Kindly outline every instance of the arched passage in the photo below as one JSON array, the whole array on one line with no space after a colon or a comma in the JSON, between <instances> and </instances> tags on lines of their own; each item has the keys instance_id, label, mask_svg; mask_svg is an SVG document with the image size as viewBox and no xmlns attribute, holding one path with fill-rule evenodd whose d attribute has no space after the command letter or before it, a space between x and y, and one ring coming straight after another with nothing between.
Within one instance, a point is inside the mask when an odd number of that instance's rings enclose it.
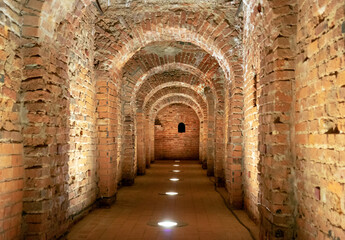
<instances>
[{"instance_id":1,"label":"arched passage","mask_svg":"<svg viewBox=\"0 0 345 240\"><path fill-rule=\"evenodd\" d=\"M25 1L22 13L25 17L23 33L24 39L22 47L25 51L23 95L24 137L24 156L27 174L31 176L26 182L25 193L49 193L39 200L25 195L24 205L29 232L33 237L44 235L50 237L59 236L74 218L90 206L97 197L105 201L113 199L116 193L117 184L121 179L125 168L123 158L128 154L122 143L127 139L121 137L128 129L124 126L128 118L124 113L126 106L121 105L122 91L128 86L120 84L121 72L128 61L137 51L151 42L189 40L192 35L192 42L208 50L209 55L204 58L199 67L210 83L212 80L219 88L215 91L221 94L225 70L230 76L229 61L223 56L222 49L226 44L213 42L216 50L209 46L209 35L194 34L198 29L190 30L169 24L159 27L150 39L151 33L145 30L144 41L136 41L143 36L137 35L134 24L130 24L134 31L134 41L127 41L129 45L124 45L109 33L100 36L102 24L95 24L98 12L89 1ZM208 29L215 39L225 39L225 35L220 36L221 31L231 26L225 21L218 27L212 23ZM36 225L30 217L34 216L37 209L30 209L33 205L37 207L41 218L48 216L49 222L45 227L41 222ZM110 47L103 39L108 38L115 41ZM216 101L221 112L224 100ZM55 209L62 206L62 212L55 215ZM224 72L220 70L217 60L222 62ZM51 209L45 208L49 201ZM167 29L171 29L160 33L160 29ZM44 133L35 129L44 129ZM49 164L46 159L53 159ZM175 34L169 36L173 29ZM100 74L104 70L108 71L104 74ZM52 180L54 188L50 188ZM40 186L37 182L44 182ZM186 38L185 33L191 36ZM17 0L13 6L17 6ZM212 55L216 56L213 60Z\"/></svg>"},{"instance_id":2,"label":"arched passage","mask_svg":"<svg viewBox=\"0 0 345 240\"><path fill-rule=\"evenodd\" d=\"M134 121L135 115L140 118L140 114L135 114L136 110L140 113L140 107L145 100L147 95L159 86L171 82L180 82L188 84L201 93L203 90L203 84L207 85L213 92L214 96L209 95L209 98L217 97L218 101L212 103L216 105L212 113L218 121L223 121L222 117L215 114L216 109L222 109L224 100L222 95L224 83L224 75L215 59L201 48L191 43L178 41L155 41L144 46L138 51L133 56L126 64L122 71L123 76L122 83L123 86L122 99L133 99L131 102L124 100L122 103L122 109L126 119L123 126L128 134L127 140L123 142L127 153L127 158L123 162L124 164L133 167L125 167L130 170L126 178L133 179L136 171L136 166L132 164L134 159L138 157L137 152L132 147L134 142L141 142L137 136L143 131L136 132ZM210 172L214 172L214 166L219 166L219 173L225 170L221 169L221 163L224 156L219 150L218 154L210 152L209 156L210 168ZM188 58L180 53L182 50L188 53ZM162 56L166 55L166 49L169 49L169 54L164 59ZM217 133L210 130L210 134L215 137ZM136 106L133 100L134 92L136 95ZM219 165L214 164L217 155L218 159ZM223 132L219 131L217 135L221 136ZM205 64L209 64L209 68L205 68ZM219 137L219 142L223 141L222 137ZM124 180L131 183L134 180ZM157 67L162 63L164 67ZM218 85L216 89L213 85ZM139 162L147 162L142 160Z\"/></svg>"},{"instance_id":3,"label":"arched passage","mask_svg":"<svg viewBox=\"0 0 345 240\"><path fill-rule=\"evenodd\" d=\"M190 0L170 1L142 0L131 1L102 0L3 0L0 5L0 191L0 238L56 239L63 235L67 228L97 202L108 203L115 199L118 184L124 179L134 180L138 155L136 141L139 128L153 121L153 116L164 104L181 103L191 106L202 119L200 134L207 137L201 146L208 166L208 175L215 175L219 186L225 179L231 205L245 207L251 217L261 223L261 238L310 239L343 238L344 196L343 166L342 161L344 149L344 51L343 40L344 1L320 1L306 0L278 1L256 0L251 1L227 0L194 1ZM162 94L168 94L165 88L174 81L174 76L198 94L183 90L184 98L176 90L162 105L149 109ZM162 82L170 74L169 82L162 90L154 84L155 80Z\"/></svg>"},{"instance_id":4,"label":"arched passage","mask_svg":"<svg viewBox=\"0 0 345 240\"><path fill-rule=\"evenodd\" d=\"M163 108L168 106L172 104L182 104L191 107L198 116L200 123L200 157L205 157L206 155L205 151L206 131L207 116L203 116L203 111L199 104L192 98L190 96L181 94L171 94L173 95L163 97L163 98L157 100L154 105L149 108L144 112L145 118L145 151L146 165L150 165L151 162L155 160L154 153L154 123L156 119L157 113ZM140 162L145 160L140 160L137 161L140 166Z\"/></svg>"}]
</instances>

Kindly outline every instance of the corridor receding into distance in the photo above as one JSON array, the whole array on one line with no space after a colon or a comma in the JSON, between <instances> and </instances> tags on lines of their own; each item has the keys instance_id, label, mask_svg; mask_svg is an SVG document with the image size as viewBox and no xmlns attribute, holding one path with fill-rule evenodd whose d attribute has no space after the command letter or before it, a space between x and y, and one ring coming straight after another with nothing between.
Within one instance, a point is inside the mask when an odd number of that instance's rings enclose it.
<instances>
[{"instance_id":1,"label":"corridor receding into distance","mask_svg":"<svg viewBox=\"0 0 345 240\"><path fill-rule=\"evenodd\" d=\"M238 213L239 218L250 225L257 240L345 240L345 0L0 0L0 240L122 239L216 239L251 239L249 233L237 220L229 209ZM176 219L178 226L167 229L152 224L165 218ZM166 191L178 191L182 195L159 195ZM175 160L181 160L180 170L171 165Z\"/></svg>"},{"instance_id":2,"label":"corridor receding into distance","mask_svg":"<svg viewBox=\"0 0 345 240\"><path fill-rule=\"evenodd\" d=\"M121 188L118 193L116 203L108 209L96 209L73 227L65 239L72 240L114 240L118 239L125 240L139 240L143 239L152 240L247 240L253 239L248 231L235 217L226 206L221 196L215 190L212 178L208 178L198 162L194 160L184 160L177 162L168 160L154 162L145 176L138 177L134 186ZM258 240L259 230L255 223L250 220L243 210L233 210L243 224L250 229L254 237ZM182 226L172 227L160 227L156 223L166 220L174 221ZM163 195L170 192L179 195ZM171 178L176 178L180 181L170 181ZM177 174L174 170L181 170Z\"/></svg>"}]
</instances>

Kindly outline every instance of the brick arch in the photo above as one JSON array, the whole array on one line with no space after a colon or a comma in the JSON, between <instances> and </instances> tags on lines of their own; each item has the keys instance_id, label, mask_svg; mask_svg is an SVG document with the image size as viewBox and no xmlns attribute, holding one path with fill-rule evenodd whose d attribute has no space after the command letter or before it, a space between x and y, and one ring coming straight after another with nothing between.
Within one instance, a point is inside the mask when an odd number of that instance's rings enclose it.
<instances>
[{"instance_id":1,"label":"brick arch","mask_svg":"<svg viewBox=\"0 0 345 240\"><path fill-rule=\"evenodd\" d=\"M114 72L118 72L115 75L119 76L122 68L136 52L147 45L157 41L182 41L191 42L198 46L202 45L201 48L205 49L206 41L199 41L203 38L199 35L201 34L193 33L192 35L191 31L186 28L181 31L178 29L170 28L165 26L158 29L154 32L145 30L141 32L135 33L132 35L137 37L133 40L127 39L123 42L128 42L126 49L128 51L126 54L125 50L119 50L119 53L114 56L109 56L109 58L106 62L106 65L111 65ZM223 106L223 100L214 102L222 108ZM219 56L219 53L215 53L212 51L208 51L213 56ZM204 46L199 42L203 43L204 42ZM218 92L221 93L222 89ZM170 30L167 32L168 28ZM218 38L219 41L221 38Z\"/></svg>"},{"instance_id":2,"label":"brick arch","mask_svg":"<svg viewBox=\"0 0 345 240\"><path fill-rule=\"evenodd\" d=\"M150 43L149 43L141 48L127 61L123 68L123 72L131 72L133 66L139 66L143 71L141 72L142 74L158 66L174 63L179 63L193 66L199 69L205 76L209 77L213 75L216 70L220 67L217 61L214 57L198 46L192 43L172 40L168 41L156 40Z\"/></svg>"},{"instance_id":3,"label":"brick arch","mask_svg":"<svg viewBox=\"0 0 345 240\"><path fill-rule=\"evenodd\" d=\"M182 71L191 73L202 80L205 84L205 85L209 86L211 90L215 97L216 91L214 85L210 82L209 78L206 77L201 70L197 68L192 65L182 63L174 62L173 63L169 63L158 66L155 67L146 72L145 74L141 75L134 88L134 95L133 93L131 102L134 102L136 97L137 93L142 85L146 80L152 76L160 73L169 71L177 69Z\"/></svg>"},{"instance_id":4,"label":"brick arch","mask_svg":"<svg viewBox=\"0 0 345 240\"><path fill-rule=\"evenodd\" d=\"M152 114L155 112L157 112L157 110L161 104L167 104L173 101L176 101L187 102L190 104L197 106L197 110L196 112L200 120L203 119L205 119L205 117L203 113L202 108L196 100L192 97L186 94L168 94L156 100L156 102L149 107L151 108L147 108L144 112L145 115L150 117L154 115Z\"/></svg>"},{"instance_id":5,"label":"brick arch","mask_svg":"<svg viewBox=\"0 0 345 240\"><path fill-rule=\"evenodd\" d=\"M206 43L199 39L195 40L201 36L197 33L191 33L191 31L186 29L179 29L168 27L163 28L158 27L157 32L145 31L139 33L140 41L133 43L135 45L128 46L130 52L120 61L116 61L116 66L112 64L114 70L118 72L125 63L125 61L129 60L134 54L142 48L157 41L178 41L189 42L201 47L207 52L211 52L210 47L207 51L207 46L204 46ZM218 125L217 129L215 126L210 128L210 134L216 138L217 142L210 140L210 143L217 145L213 149L217 148L217 152L211 150L208 157L209 167L209 173L210 175L214 174L213 168L213 164L215 165L216 173L214 173L218 176L219 181L223 181L224 177L223 170L224 172L223 163L225 155L223 151L225 151L224 140L224 115L223 117L224 109L224 99L217 101L213 101L213 104L217 106L211 110L217 113L210 121L211 125ZM218 96L222 96L224 92L224 84L223 87L217 89ZM134 83L125 81L120 84L125 87ZM225 82L220 79L219 83L221 85ZM213 53L212 55L218 57L217 53ZM230 80L230 75L225 77ZM135 111L128 108L126 108L130 111ZM220 65L223 69L224 73L224 66ZM230 67L226 69L230 72ZM238 73L234 71L234 76ZM132 144L126 143L127 146ZM129 125L129 121L125 124ZM130 131L135 131L135 128ZM132 156L135 156L134 151ZM233 61L237 64L239 62ZM128 115L135 113L128 113ZM134 172L130 175L133 176ZM130 43L132 41L128 39ZM118 57L114 58L118 60ZM211 130L213 128L216 130Z\"/></svg>"},{"instance_id":6,"label":"brick arch","mask_svg":"<svg viewBox=\"0 0 345 240\"><path fill-rule=\"evenodd\" d=\"M181 77L174 76L170 81L176 80L174 78L192 83L199 86L199 91L202 91L204 86L196 83L196 77L204 81L206 86L210 88L218 101L215 101L216 106L221 109L223 105L224 99L222 94L224 86L222 78L224 77L222 73L220 75L216 70L220 70L217 61L211 56L203 50L192 44L190 44L192 50L186 57L182 54L178 54L173 57L165 57L160 58L155 54L149 53L153 50L146 50L148 49L147 45L139 51L127 62L122 71L124 76L122 83L123 89L127 89L123 93L123 98L127 100L130 95L131 99L131 103L121 103L127 106L131 105L132 109L126 107L127 111L125 114L130 115L129 111L135 112L135 108L134 99L137 98L137 106L142 104L142 102L138 102L138 99L144 99L144 97L151 89L156 87L159 83L158 81L164 82L169 81L161 75L178 70L184 73L191 73L190 76ZM162 45L171 44L175 47L175 43L167 42L159 42L157 41L152 43L155 44L164 44ZM193 51L196 51L198 54L202 53L202 56L197 60ZM181 48L180 43L177 43L177 48ZM157 47L151 43L150 47ZM144 55L143 58L138 58L138 56ZM182 43L182 48L186 43ZM214 78L214 76L219 76L218 78ZM216 85L218 89L215 88Z\"/></svg>"},{"instance_id":7,"label":"brick arch","mask_svg":"<svg viewBox=\"0 0 345 240\"><path fill-rule=\"evenodd\" d=\"M180 27L169 24L169 20L167 21L160 19L154 19L155 25L151 27L150 25L150 21L140 21L146 23L137 27L128 23L131 34L123 32L122 36L123 40L118 40L106 33L109 39L109 46L115 42L120 43L117 49L112 48L107 50L108 54L108 58L104 59L105 67L101 63L101 68L109 69L110 68L114 71L116 76L120 76L123 68L128 61L142 48L157 41L177 41L188 42L200 47L213 56L214 56L220 65L227 79L230 79L230 60L226 58L233 56L232 49L234 48L230 45L231 39L238 37L231 33L233 29L227 28L227 23L212 26L208 23L201 23L199 31L191 24L189 29L187 26ZM221 110L223 107L223 101L216 101L217 105L219 103ZM214 36L217 40L213 41L211 36ZM118 78L116 82L119 84L120 79ZM100 26L100 28L104 27L105 30L107 26ZM165 18L170 14L169 13L163 17ZM179 22L185 22L183 19ZM223 93L221 89L219 93ZM201 28L206 26L206 29ZM231 59L232 62L237 62Z\"/></svg>"},{"instance_id":8,"label":"brick arch","mask_svg":"<svg viewBox=\"0 0 345 240\"><path fill-rule=\"evenodd\" d=\"M222 17L222 13L211 12L213 14L205 14L203 11L206 20L208 15L212 15L210 22L206 21L195 24L190 24L194 21L186 22L186 15L190 14L196 20L200 17L191 12L181 10L186 14L181 14L175 19L174 23L170 23L169 19L173 19L172 14L168 13L164 15L165 19L154 16L152 21L144 18L140 21L148 24L141 24L138 28L129 26L135 37L129 37L128 34L124 34L118 43L125 42L128 44L118 44L122 48L116 51L118 55L108 59L118 62L113 65L120 72L125 63L141 48L149 43L153 42L157 39L162 40L162 39L189 42L190 38L192 43L202 48L217 59L225 74L227 79L230 79L231 73L231 56L241 54L234 51L237 41L229 40L238 37L237 29ZM85 8L91 5L91 1L76 0L64 1L55 1L53 2L44 0L40 1L31 1L21 0L23 7L32 10L30 14L35 17L30 18L30 27L37 28L37 31L33 31L32 37L37 37L52 36L58 23L67 17L71 21L78 17ZM223 19L220 23L215 23L215 18ZM183 25L183 28L178 27L179 24ZM131 41L120 41L126 39ZM41 32L37 27L41 27ZM74 11L75 15L70 14ZM97 12L94 8L93 12ZM231 46L231 42L235 46Z\"/></svg>"},{"instance_id":9,"label":"brick arch","mask_svg":"<svg viewBox=\"0 0 345 240\"><path fill-rule=\"evenodd\" d=\"M230 80L232 75L232 67L231 58L235 55L240 55L234 50L238 42L233 39L238 38L236 30L225 21L219 24L216 24L207 22L207 17L196 26L185 21L182 16L175 16L171 13L166 13L163 17L159 18L153 15L151 20L144 18L139 21L145 23L137 26L132 26L127 23L132 31L130 37L128 33L124 33L121 37L118 42L123 44L118 44L121 46L116 56L110 58L113 62L113 67L117 69L119 73L128 60L132 58L133 55L143 47L158 40L161 41L179 41L192 43L202 48L217 60L225 75L226 79ZM169 22L169 18L176 18L173 24ZM181 22L186 23L181 26L179 26ZM196 18L199 16L193 16Z\"/></svg>"},{"instance_id":10,"label":"brick arch","mask_svg":"<svg viewBox=\"0 0 345 240\"><path fill-rule=\"evenodd\" d=\"M157 41L156 39L160 39L162 41L179 41L190 42L198 46L201 46L201 48L205 49L205 46L202 45L203 41L200 41L196 42L196 39L192 39L201 37L195 33L189 33L189 30L185 29L178 31L182 29L172 29L164 28L156 32L144 32L141 41L139 41L140 45L137 42L133 42L134 46L129 46L130 48L137 47L138 49L136 49L126 57L121 56L121 58L117 57L114 59L120 59L122 60L126 58L127 62L123 62L119 61L116 62L117 65L113 68L118 69L118 72L122 72L122 68L137 51L142 48ZM222 99L223 93L224 83L220 78L216 78L214 82L218 89L216 91L220 99L215 103L219 104L220 109L224 108L223 102L224 104L224 99ZM131 85L126 81L122 81L121 85L124 89L127 85ZM227 78L224 70L224 66L220 65L223 69L222 71L228 80L230 75L229 65L228 67L229 73ZM211 52L218 62L219 64L219 59L217 59L217 53ZM206 52L210 53L210 49L206 49ZM193 38L191 39L187 38L186 36ZM120 65L121 71L119 68Z\"/></svg>"},{"instance_id":11,"label":"brick arch","mask_svg":"<svg viewBox=\"0 0 345 240\"><path fill-rule=\"evenodd\" d=\"M130 124L136 122L135 118L142 118L139 116L134 116L135 112L134 108L135 106L132 101L132 105L123 102L122 104L126 107L124 113L127 120L124 123L124 127L129 135L130 133L132 137L127 137L123 147L127 147L126 151L130 153L127 158L124 162L127 166L129 161L131 166L135 158L141 154L144 150L138 148L138 155L130 146L136 141L139 146L141 141L140 140L142 137L135 133L140 131L141 126L136 126L136 124ZM189 83L195 83L196 87L200 85L200 79L195 77L189 73L183 73L189 76L182 76L176 80L176 76L174 73L171 78L172 79L167 79L167 76L162 76L165 74L171 74L168 72L162 72L160 78L159 75L161 74L154 74L151 78L146 80L141 86L137 93L137 99L143 99L149 91L153 88L164 82L168 81L185 81ZM127 174L126 178L130 180L127 181L130 183L133 181L131 180L134 176L136 167L132 168L128 167L126 168L132 170ZM137 159L138 167L138 172L144 173L143 159ZM221 110L221 106L222 100L220 101L213 101L212 104L215 104ZM128 88L127 85L129 86L133 83L129 81L125 86ZM209 93L208 98L212 92L209 86ZM125 95L123 95L124 100L129 98ZM218 92L222 91L219 88ZM208 108L205 108L206 113ZM141 90L145 88L145 91ZM216 110L216 107L212 108ZM140 119L139 122L143 122Z\"/></svg>"},{"instance_id":12,"label":"brick arch","mask_svg":"<svg viewBox=\"0 0 345 240\"><path fill-rule=\"evenodd\" d=\"M130 170L126 174L125 178L122 179L124 183L132 184L134 180L133 178L133 174L136 173L140 175L145 173L145 168L150 165L150 163L154 158L153 148L152 143L152 124L153 120L150 117L150 110L139 113L136 113L136 116L126 115L126 119L127 121L124 126L130 134L126 139L130 138L123 146L128 148L129 158L122 163ZM196 112L197 112L199 119L205 119L202 110L196 101L190 96L186 94L177 94L175 93L173 94L166 95L156 101L156 105L160 103L160 101L165 101L169 102L173 99L178 100L184 100L198 107ZM133 151L130 143L137 144L137 151ZM132 126L128 121L133 121ZM134 137L134 130L137 133ZM206 125L206 118L204 122ZM137 125L138 122L142 124Z\"/></svg>"},{"instance_id":13,"label":"brick arch","mask_svg":"<svg viewBox=\"0 0 345 240\"><path fill-rule=\"evenodd\" d=\"M200 32L196 31L192 31L187 28L177 28L171 27L171 24L165 26L164 24L160 27L155 26L156 32L151 32L152 28L149 26L150 32L142 26L143 34L141 35L139 30L135 35L139 37L132 40L116 54L118 55L110 58L117 61L117 63L112 65L119 70L114 72L121 72L121 69L125 64L134 54L137 51L144 46L155 41L157 39L169 41L169 40L182 41L187 41L191 40L191 42L203 48L210 54L216 58L228 79L230 79L231 74L230 69L231 64L227 60L225 49L231 49L231 47L227 46L225 40L223 39L226 34L219 34L222 32L226 32L229 37L237 37L230 33L234 30L227 26L226 20L220 24L215 25L208 23L201 25L207 29L202 28ZM39 12L43 10L41 16L35 19L35 24L32 26L39 26L40 21L38 20L42 17L41 22L49 22L53 25L59 22L67 13L72 11L73 8L76 13L76 16L80 15L82 10L91 3L85 3L80 0L71 2L68 5L64 4L59 4L59 1L54 2L54 8L49 7L49 2L43 1L33 6ZM48 27L48 24L44 31L47 36L51 35L54 29L54 26ZM54 9L54 12L59 12L59 15L53 15L56 17L54 18L49 17L53 9ZM210 39L210 34L204 34L209 33L217 39L217 44ZM128 54L122 49L132 50ZM49 20L45 21L44 18L50 18ZM192 26L191 29L196 28ZM70 16L73 20L73 16Z\"/></svg>"},{"instance_id":14,"label":"brick arch","mask_svg":"<svg viewBox=\"0 0 345 240\"><path fill-rule=\"evenodd\" d=\"M213 89L209 88L207 97L210 99L215 99L215 101L211 101L210 104L214 105L214 106L209 114L215 115L210 119L210 126L209 130L210 140L210 144L221 145L220 150L216 152L210 151L207 154L207 158L204 159L208 161L209 174L214 174L213 167L216 164L218 170L216 174L221 175L218 179L222 179L224 175L222 172L223 171L221 166L225 155L220 152L225 150L223 144L223 131L222 129L224 125L223 123L224 121L222 113L223 112L224 104L223 91L224 93L224 82L220 76L214 81L211 82L217 85L219 89L215 89L215 94L213 95L211 94ZM136 130L134 125L130 125L130 123L135 121L134 116L134 106L133 101L131 107L129 104L121 103L126 106L125 116L127 120L125 123L125 129L131 129L133 137ZM133 81L123 81L122 84L123 88L136 84L135 77ZM128 176L133 179L135 170L133 170ZM123 146L131 146L132 143L126 142ZM147 87L151 88L151 84L147 84L147 80L143 83L148 85ZM132 157L135 158L136 152L132 151ZM129 98L124 93L123 98L124 99ZM145 93L138 90L137 93L141 92L142 96ZM142 85L141 84L140 88L147 88ZM215 124L221 127L215 128ZM217 135L218 138L217 143L215 140ZM134 160L127 159L128 163L129 162ZM161 41L168 41L166 38ZM219 96L219 98L214 98L214 96ZM152 75L156 77L158 74ZM166 81L165 77L163 81ZM133 142L136 140L130 140ZM216 147L212 148L216 150ZM137 162L143 162L142 160ZM129 182L133 182L130 179ZM129 139L134 139L132 138L126 138ZM131 151L129 148L128 151ZM143 75L145 76L145 72ZM222 74L219 75L222 76Z\"/></svg>"},{"instance_id":15,"label":"brick arch","mask_svg":"<svg viewBox=\"0 0 345 240\"><path fill-rule=\"evenodd\" d=\"M223 84L219 79L213 77L220 68L217 61L213 57L197 46L189 43L174 41L167 42L161 41L157 41L147 45L141 49L127 62L122 71L124 81L123 84L130 86L135 83L134 90L128 87L127 95L131 96L133 102L135 94L138 93L145 81L150 79L155 78L164 72L172 72L178 70L181 72L189 73L196 77L201 79L205 84L213 89L217 86L217 88L222 88ZM170 48L170 54L166 55L166 50ZM128 82L133 84L125 84Z\"/></svg>"},{"instance_id":16,"label":"brick arch","mask_svg":"<svg viewBox=\"0 0 345 240\"><path fill-rule=\"evenodd\" d=\"M201 108L204 116L207 116L207 109L208 111L207 102L206 103L205 100L200 97L200 95L193 90L189 88L183 88L177 87L179 88L164 88L155 92L155 94L148 100L147 104L143 106L143 111L145 112L153 105L161 98L165 96L171 96L174 94L178 95L182 94L187 95L193 98L198 104Z\"/></svg>"},{"instance_id":17,"label":"brick arch","mask_svg":"<svg viewBox=\"0 0 345 240\"><path fill-rule=\"evenodd\" d=\"M174 71L172 72L164 72L157 74L150 78L145 81L141 86L137 93L135 101L135 106L132 102L132 106L137 108L138 111L143 105L146 98L147 100L147 95L151 93L152 94L162 88L163 86L168 84L178 86L178 85L183 86L181 85L189 86L201 96L205 99L206 97L204 93L204 90L206 86L200 79L195 77L187 72ZM214 92L210 91L215 99L218 99Z\"/></svg>"},{"instance_id":18,"label":"brick arch","mask_svg":"<svg viewBox=\"0 0 345 240\"><path fill-rule=\"evenodd\" d=\"M150 119L154 120L156 116L159 112L162 109L170 105L175 104L182 104L190 107L194 110L198 117L201 123L202 121L202 117L200 114L201 111L199 110L197 105L193 105L196 103L192 103L194 102L178 99L180 100L177 99L167 102L161 104L163 105L157 106L157 108L152 109L152 111L150 115Z\"/></svg>"},{"instance_id":19,"label":"brick arch","mask_svg":"<svg viewBox=\"0 0 345 240\"><path fill-rule=\"evenodd\" d=\"M144 99L142 106L142 108L145 108L145 106L151 97L157 93L159 91L165 88L173 87L177 87L186 88L193 90L194 92L200 96L205 103L207 108L208 108L208 105L206 97L203 92L204 87L203 85L199 85L196 87L186 83L178 83L172 82L169 82L162 84L157 87L148 93Z\"/></svg>"},{"instance_id":20,"label":"brick arch","mask_svg":"<svg viewBox=\"0 0 345 240\"><path fill-rule=\"evenodd\" d=\"M35 41L39 42L45 38L53 38L55 31L60 23L67 19L71 22L75 20L83 14L83 11L92 3L89 1L78 0L62 1L51 0L33 1L21 0L23 20L23 27L22 32L23 36L27 38L31 38Z\"/></svg>"},{"instance_id":21,"label":"brick arch","mask_svg":"<svg viewBox=\"0 0 345 240\"><path fill-rule=\"evenodd\" d=\"M162 83L155 81L156 85L150 84L148 82L148 85L150 85L150 88L143 90L141 94L137 97L137 105L138 109L143 106L144 102L145 99L149 99L147 97L148 93L150 93L154 94L154 92L159 91L164 83ZM175 87L184 85L187 86L191 86L190 90L191 89L199 95L202 99L206 100L206 96L202 93L196 91L195 88L198 89L199 86L200 88L200 84L192 85L189 83L183 82L181 78L181 81L168 81L167 83L171 84L169 85L171 86L175 86ZM188 76L187 79L188 81Z\"/></svg>"}]
</instances>

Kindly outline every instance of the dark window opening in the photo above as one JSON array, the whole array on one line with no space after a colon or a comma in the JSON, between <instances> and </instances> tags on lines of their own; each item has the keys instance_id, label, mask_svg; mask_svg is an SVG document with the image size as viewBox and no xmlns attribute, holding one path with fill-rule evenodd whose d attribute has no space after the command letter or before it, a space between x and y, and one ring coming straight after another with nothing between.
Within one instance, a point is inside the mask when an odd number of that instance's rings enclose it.
<instances>
[{"instance_id":1,"label":"dark window opening","mask_svg":"<svg viewBox=\"0 0 345 240\"><path fill-rule=\"evenodd\" d=\"M178 128L178 132L180 133L184 133L185 131L185 124L183 123L179 123Z\"/></svg>"},{"instance_id":2,"label":"dark window opening","mask_svg":"<svg viewBox=\"0 0 345 240\"><path fill-rule=\"evenodd\" d=\"M155 120L155 125L162 125L159 119L157 117Z\"/></svg>"}]
</instances>

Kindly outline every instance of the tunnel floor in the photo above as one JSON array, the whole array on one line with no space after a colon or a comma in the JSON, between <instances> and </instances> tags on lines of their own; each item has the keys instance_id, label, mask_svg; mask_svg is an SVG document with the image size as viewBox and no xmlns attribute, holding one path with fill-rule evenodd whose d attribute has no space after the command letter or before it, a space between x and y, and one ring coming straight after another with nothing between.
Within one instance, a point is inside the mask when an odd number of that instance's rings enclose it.
<instances>
[{"instance_id":1,"label":"tunnel floor","mask_svg":"<svg viewBox=\"0 0 345 240\"><path fill-rule=\"evenodd\" d=\"M65 239L72 240L88 239L107 240L136 240L143 239L152 240L156 239L165 240L215 240L230 239L235 240L239 239L248 240L253 239L249 233L227 208L219 194L214 190L214 185L206 175L206 171L201 168L197 161L186 161L177 162L173 161L156 161L147 171L146 175L137 177L133 186L121 188L118 193L116 203L108 209L96 209L71 228ZM245 225L250 228L255 238L258 239L258 228L247 216L243 210L235 210L236 214ZM174 221L183 226L167 228L154 225L158 222L164 220ZM161 195L169 191L179 192L176 196ZM173 182L168 179L177 177L181 181ZM174 170L181 170L177 173L171 171Z\"/></svg>"}]
</instances>

